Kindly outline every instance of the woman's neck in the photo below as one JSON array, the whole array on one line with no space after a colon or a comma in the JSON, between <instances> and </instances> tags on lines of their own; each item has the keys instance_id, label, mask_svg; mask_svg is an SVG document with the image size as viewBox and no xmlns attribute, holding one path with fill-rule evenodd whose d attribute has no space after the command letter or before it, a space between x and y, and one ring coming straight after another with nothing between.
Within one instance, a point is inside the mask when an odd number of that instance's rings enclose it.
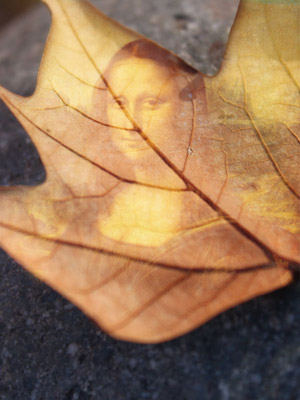
<instances>
[{"instance_id":1,"label":"woman's neck","mask_svg":"<svg viewBox=\"0 0 300 400\"><path fill-rule=\"evenodd\" d=\"M110 215L101 223L99 228L102 234L114 240L131 244L154 247L161 245L173 238L180 223L180 217L182 209L182 193L178 192L172 192L165 190L160 190L139 186L131 186L116 196L110 210Z\"/></svg>"}]
</instances>

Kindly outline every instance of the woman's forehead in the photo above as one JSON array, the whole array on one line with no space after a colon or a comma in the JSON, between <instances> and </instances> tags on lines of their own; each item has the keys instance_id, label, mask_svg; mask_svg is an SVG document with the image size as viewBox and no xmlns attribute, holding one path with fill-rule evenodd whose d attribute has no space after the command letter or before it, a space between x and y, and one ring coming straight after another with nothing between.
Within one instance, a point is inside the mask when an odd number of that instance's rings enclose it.
<instances>
[{"instance_id":1,"label":"woman's forehead","mask_svg":"<svg viewBox=\"0 0 300 400\"><path fill-rule=\"evenodd\" d=\"M106 74L108 81L114 84L133 83L143 84L149 83L154 84L159 84L167 80L171 79L175 72L167 66L162 64L161 65L154 61L150 59L140 58L134 57L130 57L118 61L112 66L107 70Z\"/></svg>"}]
</instances>

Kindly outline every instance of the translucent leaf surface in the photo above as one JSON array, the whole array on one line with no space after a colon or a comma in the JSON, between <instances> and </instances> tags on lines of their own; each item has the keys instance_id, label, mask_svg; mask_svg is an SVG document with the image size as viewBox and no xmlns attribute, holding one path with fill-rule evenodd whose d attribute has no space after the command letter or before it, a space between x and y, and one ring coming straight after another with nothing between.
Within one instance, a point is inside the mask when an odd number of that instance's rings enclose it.
<instances>
[{"instance_id":1,"label":"translucent leaf surface","mask_svg":"<svg viewBox=\"0 0 300 400\"><path fill-rule=\"evenodd\" d=\"M166 50L104 16L83 0L47 0L53 19L34 95L28 98L19 97L0 87L1 98L24 126L39 151L48 179L40 186L2 188L0 194L0 242L3 248L30 271L69 298L112 335L127 340L154 342L169 339L192 329L224 310L253 297L285 285L293 279L288 265L300 261L299 191L300 85L300 2L242 0L220 71L215 77L206 77Z\"/></svg>"}]
</instances>

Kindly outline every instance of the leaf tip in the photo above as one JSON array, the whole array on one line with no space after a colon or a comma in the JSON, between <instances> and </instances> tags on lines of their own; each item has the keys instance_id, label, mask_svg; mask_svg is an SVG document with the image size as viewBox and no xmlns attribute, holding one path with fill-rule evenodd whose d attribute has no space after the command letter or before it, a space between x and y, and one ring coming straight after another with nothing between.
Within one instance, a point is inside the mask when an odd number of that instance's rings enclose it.
<instances>
[{"instance_id":1,"label":"leaf tip","mask_svg":"<svg viewBox=\"0 0 300 400\"><path fill-rule=\"evenodd\" d=\"M13 96L14 94L2 86L0 84L0 97L5 103L5 99L10 96Z\"/></svg>"},{"instance_id":2,"label":"leaf tip","mask_svg":"<svg viewBox=\"0 0 300 400\"><path fill-rule=\"evenodd\" d=\"M13 110L13 109L16 104L20 104L19 105L23 102L25 98L19 95L12 92L0 85L0 100L2 100L5 105L15 114L15 113Z\"/></svg>"}]
</instances>

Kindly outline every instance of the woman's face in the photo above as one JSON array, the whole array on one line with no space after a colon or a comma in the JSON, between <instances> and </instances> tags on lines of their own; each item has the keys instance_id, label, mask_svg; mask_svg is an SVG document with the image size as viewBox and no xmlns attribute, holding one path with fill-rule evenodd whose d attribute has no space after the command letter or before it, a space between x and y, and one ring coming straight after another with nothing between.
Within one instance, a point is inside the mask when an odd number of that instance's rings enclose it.
<instances>
[{"instance_id":1,"label":"woman's face","mask_svg":"<svg viewBox=\"0 0 300 400\"><path fill-rule=\"evenodd\" d=\"M129 114L131 118L149 139L152 142L158 147L162 146L172 136L174 118L176 113L176 107L178 92L176 95L176 86L172 77L167 68L161 67L151 60L132 57L117 62L108 72L108 81L114 92L116 99L112 98L108 101L107 113L108 121L112 126L116 126L124 128L132 128L132 125L122 108ZM112 139L115 145L129 158L133 160L142 157L150 155L153 151L141 137L139 133L118 129L112 129Z\"/></svg>"}]
</instances>

